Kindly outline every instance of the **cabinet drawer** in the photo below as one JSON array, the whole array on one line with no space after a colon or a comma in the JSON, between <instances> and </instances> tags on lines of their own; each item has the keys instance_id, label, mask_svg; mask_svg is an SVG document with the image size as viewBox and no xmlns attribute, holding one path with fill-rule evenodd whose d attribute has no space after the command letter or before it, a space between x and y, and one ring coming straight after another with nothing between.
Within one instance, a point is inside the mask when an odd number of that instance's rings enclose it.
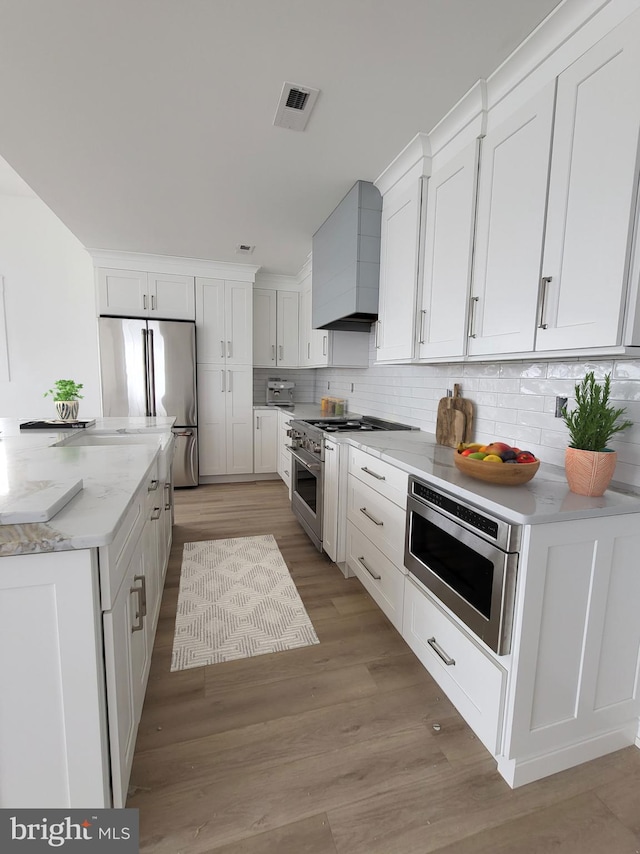
<instances>
[{"instance_id":1,"label":"cabinet drawer","mask_svg":"<svg viewBox=\"0 0 640 854\"><path fill-rule=\"evenodd\" d=\"M280 456L280 464L279 473L285 484L289 487L291 482L291 454L287 451L283 451Z\"/></svg>"},{"instance_id":2,"label":"cabinet drawer","mask_svg":"<svg viewBox=\"0 0 640 854\"><path fill-rule=\"evenodd\" d=\"M144 491L139 489L124 519L119 526L116 535L110 544L99 548L100 585L101 591L101 607L103 611L110 610L113 606L120 586L126 573L130 560L146 521L147 513L147 493L145 484Z\"/></svg>"},{"instance_id":3,"label":"cabinet drawer","mask_svg":"<svg viewBox=\"0 0 640 854\"><path fill-rule=\"evenodd\" d=\"M506 672L496 662L488 657L431 598L418 587L410 577L405 578L404 610L402 633L403 637L429 672L485 746L495 755L499 742ZM435 650L436 645L443 657Z\"/></svg>"},{"instance_id":4,"label":"cabinet drawer","mask_svg":"<svg viewBox=\"0 0 640 854\"><path fill-rule=\"evenodd\" d=\"M393 564L404 572L404 540L406 511L351 474L348 479L347 517L368 539L390 559Z\"/></svg>"},{"instance_id":5,"label":"cabinet drawer","mask_svg":"<svg viewBox=\"0 0 640 854\"><path fill-rule=\"evenodd\" d=\"M408 481L408 475L403 471L356 448L351 447L349 455L349 472L370 486L375 490L402 508L406 508L406 504Z\"/></svg>"},{"instance_id":6,"label":"cabinet drawer","mask_svg":"<svg viewBox=\"0 0 640 854\"><path fill-rule=\"evenodd\" d=\"M348 521L347 526L347 563L352 572L357 576L365 588L398 631L402 630L404 574L379 550L371 542L355 525Z\"/></svg>"}]
</instances>

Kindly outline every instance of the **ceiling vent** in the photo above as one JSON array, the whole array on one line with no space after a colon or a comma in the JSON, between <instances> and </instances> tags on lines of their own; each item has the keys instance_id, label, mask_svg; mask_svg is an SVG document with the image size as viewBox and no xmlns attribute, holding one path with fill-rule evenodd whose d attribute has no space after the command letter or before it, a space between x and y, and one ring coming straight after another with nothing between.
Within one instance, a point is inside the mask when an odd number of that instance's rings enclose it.
<instances>
[{"instance_id":1,"label":"ceiling vent","mask_svg":"<svg viewBox=\"0 0 640 854\"><path fill-rule=\"evenodd\" d=\"M318 89L285 82L283 86L273 123L276 126L297 131L304 130L315 102L319 93Z\"/></svg>"},{"instance_id":2,"label":"ceiling vent","mask_svg":"<svg viewBox=\"0 0 640 854\"><path fill-rule=\"evenodd\" d=\"M251 255L255 249L255 245L243 244L237 244L236 247L236 254L247 255Z\"/></svg>"}]
</instances>

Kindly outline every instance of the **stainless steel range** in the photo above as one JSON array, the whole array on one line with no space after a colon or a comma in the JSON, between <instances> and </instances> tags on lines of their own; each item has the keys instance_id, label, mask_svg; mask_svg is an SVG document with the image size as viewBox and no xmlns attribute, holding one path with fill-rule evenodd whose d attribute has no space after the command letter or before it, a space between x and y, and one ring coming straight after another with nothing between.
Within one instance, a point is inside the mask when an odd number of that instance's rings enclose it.
<instances>
[{"instance_id":1,"label":"stainless steel range","mask_svg":"<svg viewBox=\"0 0 640 854\"><path fill-rule=\"evenodd\" d=\"M324 480L323 474L325 454L323 438L325 434L344 433L360 433L384 430L412 430L417 428L376 418L363 416L351 418L331 418L312 420L292 420L289 424L289 433L291 440L292 472L292 509L298 520L318 550L322 551Z\"/></svg>"}]
</instances>

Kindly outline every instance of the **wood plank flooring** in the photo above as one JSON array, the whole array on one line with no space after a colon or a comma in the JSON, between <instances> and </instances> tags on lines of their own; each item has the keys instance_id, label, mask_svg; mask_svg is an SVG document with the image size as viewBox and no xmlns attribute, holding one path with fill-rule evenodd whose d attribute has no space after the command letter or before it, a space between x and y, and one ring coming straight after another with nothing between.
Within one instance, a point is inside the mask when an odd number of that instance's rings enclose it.
<instances>
[{"instance_id":1,"label":"wood plank flooring","mask_svg":"<svg viewBox=\"0 0 640 854\"><path fill-rule=\"evenodd\" d=\"M176 492L176 526L144 710L138 734L128 806L140 809L141 852L164 854L441 854L635 854L640 851L640 750L630 748L513 791L496 772L495 763L355 578L346 581L336 566L313 548L290 511L285 487L279 480L253 483L214 485ZM174 673L169 671L183 542L266 533L274 535L321 641L320 645Z\"/></svg>"}]
</instances>

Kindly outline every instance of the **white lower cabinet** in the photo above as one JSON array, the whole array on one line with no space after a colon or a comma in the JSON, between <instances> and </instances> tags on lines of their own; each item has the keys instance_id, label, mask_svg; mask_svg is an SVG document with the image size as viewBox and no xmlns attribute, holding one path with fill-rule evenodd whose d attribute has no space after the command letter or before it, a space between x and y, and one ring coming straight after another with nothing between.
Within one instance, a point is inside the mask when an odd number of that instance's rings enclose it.
<instances>
[{"instance_id":1,"label":"white lower cabinet","mask_svg":"<svg viewBox=\"0 0 640 854\"><path fill-rule=\"evenodd\" d=\"M279 452L278 445L279 428L278 423L278 411L259 409L254 411L254 473L271 473L277 470Z\"/></svg>"},{"instance_id":2,"label":"white lower cabinet","mask_svg":"<svg viewBox=\"0 0 640 854\"><path fill-rule=\"evenodd\" d=\"M279 409L278 414L278 466L277 470L279 475L286 485L290 494L291 486L291 456L290 447L291 441L288 435L289 423L292 419L292 414L283 409Z\"/></svg>"},{"instance_id":3,"label":"white lower cabinet","mask_svg":"<svg viewBox=\"0 0 640 854\"><path fill-rule=\"evenodd\" d=\"M349 471L346 493L346 569L356 575L399 632L402 628L404 578L406 573L403 563L406 497L408 474L352 446L349 450Z\"/></svg>"},{"instance_id":4,"label":"white lower cabinet","mask_svg":"<svg viewBox=\"0 0 640 854\"><path fill-rule=\"evenodd\" d=\"M213 364L199 364L197 369L198 377L199 443L199 476L210 476L253 473L253 368L241 366L229 368Z\"/></svg>"},{"instance_id":5,"label":"white lower cabinet","mask_svg":"<svg viewBox=\"0 0 640 854\"><path fill-rule=\"evenodd\" d=\"M402 631L403 611L403 594L405 574L384 555L352 522L347 522L347 566L359 579L368 592L398 631Z\"/></svg>"},{"instance_id":6,"label":"white lower cabinet","mask_svg":"<svg viewBox=\"0 0 640 854\"><path fill-rule=\"evenodd\" d=\"M506 678L506 671L486 654L411 578L407 577L404 589L404 609L402 635L419 659L450 699L485 746L495 755L498 748Z\"/></svg>"}]
</instances>

